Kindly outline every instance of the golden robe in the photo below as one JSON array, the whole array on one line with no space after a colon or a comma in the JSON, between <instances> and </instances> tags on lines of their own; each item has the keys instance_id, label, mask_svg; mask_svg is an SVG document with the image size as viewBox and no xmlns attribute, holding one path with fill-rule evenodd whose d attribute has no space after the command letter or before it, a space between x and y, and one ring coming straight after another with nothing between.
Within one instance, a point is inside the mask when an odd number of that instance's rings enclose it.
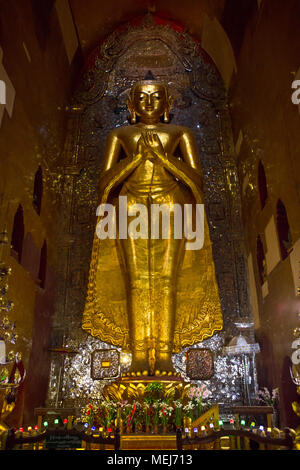
<instances>
[{"instance_id":1,"label":"golden robe","mask_svg":"<svg viewBox=\"0 0 300 470\"><path fill-rule=\"evenodd\" d=\"M145 340L165 343L167 337L173 353L178 353L185 347L202 341L223 328L223 322L207 221L205 216L204 247L199 250L184 250L185 240L174 240L172 231L170 239L140 239L114 240L110 239L100 240L95 231L90 268L87 296L82 326L85 331L105 342L120 347L126 351L131 351L134 343L140 343L140 348ZM193 198L193 188L181 183L158 163L153 163L146 159L124 182L117 197L111 191L107 200L118 208L118 195L127 195L127 206L137 203L144 204L150 209L150 204L183 204L195 202ZM170 318L165 322L164 313Z\"/></svg>"}]
</instances>

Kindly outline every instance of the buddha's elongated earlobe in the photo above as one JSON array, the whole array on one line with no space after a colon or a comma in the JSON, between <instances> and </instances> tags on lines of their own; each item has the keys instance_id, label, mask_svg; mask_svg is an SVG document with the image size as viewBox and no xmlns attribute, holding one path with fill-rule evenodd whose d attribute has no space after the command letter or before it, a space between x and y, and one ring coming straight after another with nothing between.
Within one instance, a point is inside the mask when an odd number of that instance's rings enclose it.
<instances>
[{"instance_id":1,"label":"buddha's elongated earlobe","mask_svg":"<svg viewBox=\"0 0 300 470\"><path fill-rule=\"evenodd\" d=\"M169 116L170 110L172 106L173 102L173 97L169 95L168 94L166 89L166 96L168 105L166 110L165 111L163 117L164 122L167 123L169 122Z\"/></svg>"},{"instance_id":2,"label":"buddha's elongated earlobe","mask_svg":"<svg viewBox=\"0 0 300 470\"><path fill-rule=\"evenodd\" d=\"M127 98L127 106L130 113L130 120L131 124L135 124L136 122L136 113L134 109L134 107L132 103L132 100L130 95L128 95Z\"/></svg>"},{"instance_id":3,"label":"buddha's elongated earlobe","mask_svg":"<svg viewBox=\"0 0 300 470\"><path fill-rule=\"evenodd\" d=\"M136 115L135 111L131 111L130 113L131 119L131 124L135 124L136 122Z\"/></svg>"}]
</instances>

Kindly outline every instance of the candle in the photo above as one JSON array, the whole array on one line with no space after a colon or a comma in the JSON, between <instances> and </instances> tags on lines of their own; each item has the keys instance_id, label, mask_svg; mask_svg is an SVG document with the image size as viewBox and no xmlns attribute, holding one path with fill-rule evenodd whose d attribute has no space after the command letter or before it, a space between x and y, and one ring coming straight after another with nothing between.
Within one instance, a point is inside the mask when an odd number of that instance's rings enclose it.
<instances>
[{"instance_id":1,"label":"candle","mask_svg":"<svg viewBox=\"0 0 300 470\"><path fill-rule=\"evenodd\" d=\"M6 346L4 341L2 340L0 340L0 364L5 364L6 362Z\"/></svg>"}]
</instances>

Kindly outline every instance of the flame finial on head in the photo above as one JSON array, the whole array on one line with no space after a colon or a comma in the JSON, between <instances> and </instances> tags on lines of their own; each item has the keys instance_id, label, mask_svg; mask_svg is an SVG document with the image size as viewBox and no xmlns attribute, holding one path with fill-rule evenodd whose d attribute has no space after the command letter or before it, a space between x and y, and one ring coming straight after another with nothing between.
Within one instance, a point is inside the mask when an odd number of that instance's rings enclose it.
<instances>
[{"instance_id":1,"label":"flame finial on head","mask_svg":"<svg viewBox=\"0 0 300 470\"><path fill-rule=\"evenodd\" d=\"M143 80L150 81L148 80L153 81L155 81L156 80L151 70L148 70L148 71Z\"/></svg>"}]
</instances>

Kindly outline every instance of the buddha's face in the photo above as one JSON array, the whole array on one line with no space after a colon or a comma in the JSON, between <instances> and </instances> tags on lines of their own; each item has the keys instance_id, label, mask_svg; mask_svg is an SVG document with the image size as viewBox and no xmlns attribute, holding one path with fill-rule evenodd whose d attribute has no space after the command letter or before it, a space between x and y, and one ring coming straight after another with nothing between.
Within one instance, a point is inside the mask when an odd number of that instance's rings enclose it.
<instances>
[{"instance_id":1,"label":"buddha's face","mask_svg":"<svg viewBox=\"0 0 300 470\"><path fill-rule=\"evenodd\" d=\"M132 99L132 106L135 112L139 117L141 121L147 121L156 122L160 120L160 118L168 107L168 99L165 87L161 84L139 84L134 87Z\"/></svg>"}]
</instances>

